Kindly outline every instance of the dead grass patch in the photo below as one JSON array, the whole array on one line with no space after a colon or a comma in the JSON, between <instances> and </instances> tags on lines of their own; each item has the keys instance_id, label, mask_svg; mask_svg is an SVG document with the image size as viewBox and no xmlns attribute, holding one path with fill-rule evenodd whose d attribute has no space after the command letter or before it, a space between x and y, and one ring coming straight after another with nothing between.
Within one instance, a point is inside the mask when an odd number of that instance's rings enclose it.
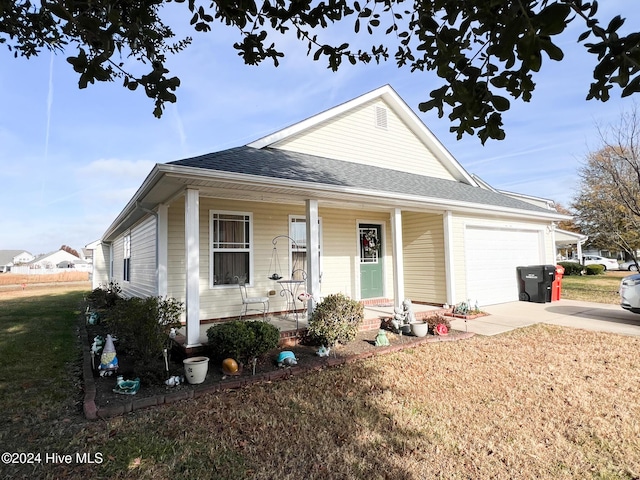
<instances>
[{"instance_id":1,"label":"dead grass patch","mask_svg":"<svg viewBox=\"0 0 640 480\"><path fill-rule=\"evenodd\" d=\"M83 426L70 435L65 448L102 453L106 460L102 465L54 466L51 475L80 478L84 475L117 478L331 479L374 478L412 479L435 478L636 478L640 477L640 364L637 358L640 339L628 337L539 325L496 337L426 345L276 383L261 384L222 394L213 394L180 403Z\"/></svg>"},{"instance_id":2,"label":"dead grass patch","mask_svg":"<svg viewBox=\"0 0 640 480\"><path fill-rule=\"evenodd\" d=\"M24 284L28 285L42 283L55 283L66 282L89 281L89 272L80 272L71 270L71 271L55 274L40 275L36 274L31 275L21 274L4 273L0 274L0 285L20 285Z\"/></svg>"}]
</instances>

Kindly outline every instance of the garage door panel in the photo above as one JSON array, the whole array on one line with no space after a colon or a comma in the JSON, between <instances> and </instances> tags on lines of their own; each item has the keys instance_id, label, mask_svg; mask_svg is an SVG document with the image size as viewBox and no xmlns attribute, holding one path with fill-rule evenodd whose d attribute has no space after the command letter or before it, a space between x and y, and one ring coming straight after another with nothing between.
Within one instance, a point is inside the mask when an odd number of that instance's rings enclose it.
<instances>
[{"instance_id":1,"label":"garage door panel","mask_svg":"<svg viewBox=\"0 0 640 480\"><path fill-rule=\"evenodd\" d=\"M516 266L543 264L540 231L511 229L504 229L466 226L465 239L467 294L469 300L473 303L477 302L481 306L518 300L518 287L516 273Z\"/></svg>"}]
</instances>

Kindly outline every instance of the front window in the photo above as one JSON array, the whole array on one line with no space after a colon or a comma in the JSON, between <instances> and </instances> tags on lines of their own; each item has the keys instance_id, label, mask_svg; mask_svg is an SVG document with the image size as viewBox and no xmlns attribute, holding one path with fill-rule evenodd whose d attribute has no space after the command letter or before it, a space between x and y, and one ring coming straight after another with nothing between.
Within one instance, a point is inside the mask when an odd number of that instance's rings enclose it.
<instances>
[{"instance_id":1,"label":"front window","mask_svg":"<svg viewBox=\"0 0 640 480\"><path fill-rule=\"evenodd\" d=\"M251 234L252 218L250 213L226 212L211 212L211 233L212 285L225 285L237 283L237 277L244 282L251 283Z\"/></svg>"},{"instance_id":2,"label":"front window","mask_svg":"<svg viewBox=\"0 0 640 480\"><path fill-rule=\"evenodd\" d=\"M130 282L130 269L131 247L131 239L130 235L126 235L123 240L123 281Z\"/></svg>"},{"instance_id":3,"label":"front window","mask_svg":"<svg viewBox=\"0 0 640 480\"><path fill-rule=\"evenodd\" d=\"M289 235L294 241L291 246L291 259L292 270L294 271L299 270L306 271L307 267L307 245L306 222L306 217L300 217L292 216L290 219L290 231ZM293 275L295 279L303 279L295 277L301 277L300 271ZM321 239L321 219L319 219L319 236ZM321 258L321 252L320 243L319 241L318 254L320 260Z\"/></svg>"}]
</instances>

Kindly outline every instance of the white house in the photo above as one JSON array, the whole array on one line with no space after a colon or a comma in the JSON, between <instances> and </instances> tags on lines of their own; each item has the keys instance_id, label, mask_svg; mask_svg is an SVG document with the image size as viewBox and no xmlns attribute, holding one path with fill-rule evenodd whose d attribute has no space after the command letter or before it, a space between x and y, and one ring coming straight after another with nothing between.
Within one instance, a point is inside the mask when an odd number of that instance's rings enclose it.
<instances>
[{"instance_id":1,"label":"white house","mask_svg":"<svg viewBox=\"0 0 640 480\"><path fill-rule=\"evenodd\" d=\"M309 307L326 294L340 292L359 300L389 299L398 304L405 298L429 304L453 304L469 299L480 306L518 300L516 266L555 263L554 224L568 218L553 210L504 194L474 180L389 85L385 86L247 145L155 166L136 193L94 247L94 283L118 282L125 294L139 296L156 295L176 297L186 303L186 346L202 343L201 321L237 317L240 309L236 276L246 278L250 295L263 296L280 288L272 273L289 279L294 268L303 268L306 278L305 291L312 296ZM271 297L271 312L288 308L283 297Z\"/></svg>"},{"instance_id":2,"label":"white house","mask_svg":"<svg viewBox=\"0 0 640 480\"><path fill-rule=\"evenodd\" d=\"M74 268L75 263L82 264L86 264L86 262L78 257L64 250L61 249L56 251L41 255L29 262L29 267L32 269L42 269L65 268Z\"/></svg>"},{"instance_id":3,"label":"white house","mask_svg":"<svg viewBox=\"0 0 640 480\"><path fill-rule=\"evenodd\" d=\"M13 266L27 263L33 260L34 256L27 251L21 250L0 250L0 273L10 271Z\"/></svg>"}]
</instances>

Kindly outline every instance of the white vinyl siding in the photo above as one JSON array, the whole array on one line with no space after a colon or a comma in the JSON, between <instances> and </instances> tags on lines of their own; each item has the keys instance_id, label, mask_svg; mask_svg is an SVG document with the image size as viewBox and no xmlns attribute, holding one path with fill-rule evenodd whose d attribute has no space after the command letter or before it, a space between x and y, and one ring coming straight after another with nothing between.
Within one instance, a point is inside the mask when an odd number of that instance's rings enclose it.
<instances>
[{"instance_id":1,"label":"white vinyl siding","mask_svg":"<svg viewBox=\"0 0 640 480\"><path fill-rule=\"evenodd\" d=\"M130 265L131 280L128 289L130 295L143 298L157 295L156 244L156 220L155 216L150 215L131 229L131 267Z\"/></svg>"},{"instance_id":2,"label":"white vinyl siding","mask_svg":"<svg viewBox=\"0 0 640 480\"><path fill-rule=\"evenodd\" d=\"M100 244L93 250L92 265L92 272L91 276L92 282L92 290L109 284L109 256L110 248L108 244Z\"/></svg>"},{"instance_id":3,"label":"white vinyl siding","mask_svg":"<svg viewBox=\"0 0 640 480\"><path fill-rule=\"evenodd\" d=\"M273 238L279 235L288 235L291 216L305 216L304 205L292 205L217 199L200 196L200 318L203 320L238 316L240 311L240 293L237 286L232 284L210 289L209 276L210 255L209 242L209 210L248 212L253 216L253 278L248 290L248 296L262 296L275 292L270 297L270 312L285 311L286 305L284 297L280 296L280 285L267 277L274 272L268 272L273 254ZM322 272L321 296L341 292L353 298L358 298L356 284L358 272L358 258L357 219L365 216L367 221L375 221L385 224L385 271L386 295L392 295L392 266L390 238L389 214L385 212L368 212L321 208L319 214L322 218ZM168 295L183 299L185 290L184 261L184 199L180 198L169 207ZM290 270L288 245L286 241L278 245L278 254L283 272L277 272L286 277Z\"/></svg>"},{"instance_id":4,"label":"white vinyl siding","mask_svg":"<svg viewBox=\"0 0 640 480\"><path fill-rule=\"evenodd\" d=\"M446 304L446 280L444 246L443 215L403 212L402 218L403 230L403 240L405 296L415 302L439 303Z\"/></svg>"},{"instance_id":5,"label":"white vinyl siding","mask_svg":"<svg viewBox=\"0 0 640 480\"><path fill-rule=\"evenodd\" d=\"M142 298L157 295L156 266L156 240L155 217L150 215L136 225L126 234L121 235L112 244L113 259L113 269L112 280L122 288L123 295L130 297L138 297ZM130 281L124 281L124 255L125 249L124 238L130 234Z\"/></svg>"},{"instance_id":6,"label":"white vinyl siding","mask_svg":"<svg viewBox=\"0 0 640 480\"><path fill-rule=\"evenodd\" d=\"M430 151L384 101L377 99L277 143L272 147L287 150L407 172L422 175L453 180L454 178L433 155ZM386 128L376 127L376 119L380 109L386 110Z\"/></svg>"}]
</instances>

